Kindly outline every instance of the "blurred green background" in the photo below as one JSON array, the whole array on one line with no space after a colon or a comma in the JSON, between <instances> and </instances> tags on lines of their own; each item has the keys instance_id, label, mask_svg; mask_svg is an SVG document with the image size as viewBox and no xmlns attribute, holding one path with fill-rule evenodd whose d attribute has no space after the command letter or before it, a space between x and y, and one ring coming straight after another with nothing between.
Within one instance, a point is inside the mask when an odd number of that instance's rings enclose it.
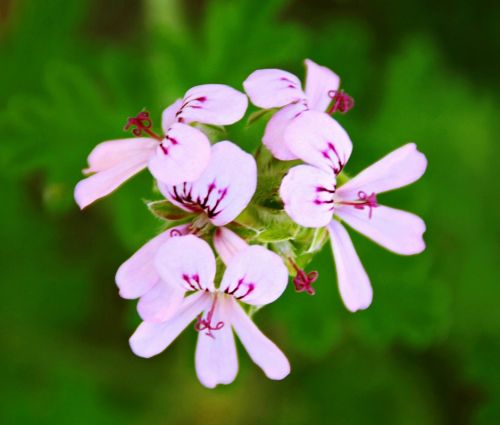
<instances>
[{"instance_id":1,"label":"blurred green background","mask_svg":"<svg viewBox=\"0 0 500 425\"><path fill-rule=\"evenodd\" d=\"M2 269L0 424L337 424L500 424L500 357L498 185L498 95L499 8L494 1L368 0L177 1L173 0L1 0L0 5L0 149L1 227L0 264ZM288 290L283 297L255 317L259 325L285 351L292 363L292 374L283 382L268 381L240 347L240 374L233 385L210 391L198 384L194 370L195 331L189 329L167 351L150 361L133 356L126 341L138 322L134 303L119 298L114 282L115 269L161 226L147 211L142 200L152 196L150 177L144 172L108 198L80 213L71 196L91 148L101 141L125 136L122 129L127 117L146 107L158 119L162 109L193 85L211 82L226 83L238 88L249 73L260 67L280 67L303 76L302 60L308 57L335 70L343 78L343 88L356 99L356 108L339 119L356 145L347 172L353 174L405 142L414 140L429 159L428 172L417 184L381 197L383 202L418 213L427 221L427 251L418 257L396 257L356 234L352 236L373 283L376 297L370 310L352 315L344 309L338 296L329 245L312 264L320 273L314 298ZM230 137L249 151L258 145L262 124L245 131L243 123L229 128Z\"/></svg>"}]
</instances>

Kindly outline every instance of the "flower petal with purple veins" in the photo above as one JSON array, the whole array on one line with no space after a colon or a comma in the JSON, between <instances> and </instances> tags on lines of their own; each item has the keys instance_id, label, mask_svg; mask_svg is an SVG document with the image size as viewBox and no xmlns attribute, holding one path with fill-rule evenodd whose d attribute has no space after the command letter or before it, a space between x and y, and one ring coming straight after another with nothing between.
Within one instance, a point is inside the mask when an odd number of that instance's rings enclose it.
<instances>
[{"instance_id":1,"label":"flower petal with purple veins","mask_svg":"<svg viewBox=\"0 0 500 425\"><path fill-rule=\"evenodd\" d=\"M179 123L174 123L168 130L165 138L156 150L156 154L151 157L149 161L149 168L154 177L161 182L168 184L177 184L183 182L196 180L202 173L208 164L210 157L210 143L207 137L204 133L197 129L187 125Z\"/></svg>"},{"instance_id":2,"label":"flower petal with purple veins","mask_svg":"<svg viewBox=\"0 0 500 425\"><path fill-rule=\"evenodd\" d=\"M306 96L302 89L300 80L294 75L286 71L278 69L262 69L253 72L243 83L244 88L247 94L254 105L266 109L281 107L297 101L305 100Z\"/></svg>"},{"instance_id":3,"label":"flower petal with purple veins","mask_svg":"<svg viewBox=\"0 0 500 425\"><path fill-rule=\"evenodd\" d=\"M221 84L206 84L191 88L185 95L179 109L176 114L176 118L179 122L188 123L195 122L216 125L229 125L241 120L245 113L248 105L248 100L246 95L235 89L229 86Z\"/></svg>"},{"instance_id":4,"label":"flower petal with purple veins","mask_svg":"<svg viewBox=\"0 0 500 425\"><path fill-rule=\"evenodd\" d=\"M169 285L189 291L195 291L214 290L214 280L216 268L215 258L211 248L204 240L192 235L187 235L168 239L158 250L154 262L156 268L162 280Z\"/></svg>"},{"instance_id":5,"label":"flower petal with purple veins","mask_svg":"<svg viewBox=\"0 0 500 425\"><path fill-rule=\"evenodd\" d=\"M214 225L222 226L234 220L249 203L255 191L257 182L257 166L254 158L236 145L228 141L222 141L212 146L210 161L202 174L196 181L173 185L159 185L160 190L166 198L176 205L188 211L205 213Z\"/></svg>"},{"instance_id":6,"label":"flower petal with purple veins","mask_svg":"<svg viewBox=\"0 0 500 425\"><path fill-rule=\"evenodd\" d=\"M327 114L315 111L306 111L292 121L285 133L285 140L290 151L303 161L330 173L339 174L350 157L352 150L352 143L349 137L343 128L332 118Z\"/></svg>"},{"instance_id":7,"label":"flower petal with purple veins","mask_svg":"<svg viewBox=\"0 0 500 425\"><path fill-rule=\"evenodd\" d=\"M290 169L286 176L283 179L280 188L280 196L284 203L285 212L297 223L306 227L324 227L331 221L334 209L334 196L336 184L336 180L335 175L309 165L300 165Z\"/></svg>"},{"instance_id":8,"label":"flower petal with purple veins","mask_svg":"<svg viewBox=\"0 0 500 425\"><path fill-rule=\"evenodd\" d=\"M219 290L245 303L255 305L263 305L268 304L276 300L284 291L288 281L288 271L282 260L278 255L267 249L260 246L251 246L233 256L226 269Z\"/></svg>"}]
</instances>

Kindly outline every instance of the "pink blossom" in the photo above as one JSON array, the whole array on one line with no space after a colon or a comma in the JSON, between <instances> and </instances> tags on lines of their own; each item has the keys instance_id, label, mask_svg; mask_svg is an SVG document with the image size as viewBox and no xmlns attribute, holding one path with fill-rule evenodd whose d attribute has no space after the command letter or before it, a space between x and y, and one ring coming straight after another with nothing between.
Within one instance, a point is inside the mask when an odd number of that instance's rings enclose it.
<instances>
[{"instance_id":1,"label":"pink blossom","mask_svg":"<svg viewBox=\"0 0 500 425\"><path fill-rule=\"evenodd\" d=\"M209 223L216 226L223 226L234 220L248 204L256 189L257 173L255 159L233 143L226 141L213 144L209 163L199 179L190 183L183 183L176 186L160 185L160 189L170 200L183 209L204 216ZM171 287L166 286L153 265L153 259L160 246L173 236L184 235L196 231L188 224L167 230L147 243L120 267L116 275L116 282L120 290L120 296L129 299L140 298L138 309L140 316L145 320L156 321L168 317L184 294L173 293ZM215 232L214 243L224 261L228 259L247 244L231 231L222 228ZM158 295L165 301L154 302Z\"/></svg>"},{"instance_id":2,"label":"pink blossom","mask_svg":"<svg viewBox=\"0 0 500 425\"><path fill-rule=\"evenodd\" d=\"M284 292L289 274L280 257L260 246L250 246L234 255L230 260L219 286L215 287L216 262L212 251L206 242L192 235L168 239L157 252L155 263L159 273L166 284L192 293L184 299L176 313L169 319L161 323L143 322L130 339L131 348L136 355L148 358L158 354L167 348L190 322L198 317L195 327L199 332L195 358L196 372L201 383L207 387L212 388L219 384L229 384L235 379L238 368L236 348L232 330L234 330L252 359L270 379L282 379L288 375L290 370L289 362L279 348L260 331L244 311L240 303L261 306L275 301Z\"/></svg>"},{"instance_id":3,"label":"pink blossom","mask_svg":"<svg viewBox=\"0 0 500 425\"><path fill-rule=\"evenodd\" d=\"M336 187L336 174L328 164L311 148L308 154L309 162L314 165L299 165L291 168L283 180L280 189L280 195L289 216L300 225L307 227L328 227L336 266L340 292L345 305L349 310L354 311L367 308L372 302L372 290L369 279L355 251L347 232L340 220L387 249L402 255L418 254L426 248L423 239L425 224L419 217L411 213L378 204L377 196L381 193L405 186L419 179L425 171L427 164L425 156L418 151L415 144L409 143L392 152L357 175L339 188Z\"/></svg>"},{"instance_id":4,"label":"pink blossom","mask_svg":"<svg viewBox=\"0 0 500 425\"><path fill-rule=\"evenodd\" d=\"M353 101L345 92L339 91L340 79L336 74L327 68L319 65L306 58L307 73L305 91L301 89L301 82L296 76L286 71L275 69L264 69L255 71L247 78L243 84L246 92L255 105L264 109L275 108L280 108L268 122L262 141L275 157L281 160L292 160L300 157L288 144L284 136L286 129L295 119L312 111L331 114L337 111L346 112L353 106ZM325 114L333 122L340 127L332 118Z\"/></svg>"},{"instance_id":5,"label":"pink blossom","mask_svg":"<svg viewBox=\"0 0 500 425\"><path fill-rule=\"evenodd\" d=\"M234 220L249 203L255 191L257 182L257 166L254 158L236 145L228 141L223 141L212 145L210 162L200 177L192 182L186 182L175 185L159 184L160 190L164 196L174 204L186 211L204 213L213 225L222 226Z\"/></svg>"},{"instance_id":6,"label":"pink blossom","mask_svg":"<svg viewBox=\"0 0 500 425\"><path fill-rule=\"evenodd\" d=\"M96 200L109 194L131 177L148 166L154 177L163 182L170 184L196 180L207 166L210 156L210 143L206 135L198 129L187 124L194 122L221 125L231 124L241 119L247 109L247 99L244 94L225 85L211 84L194 87L189 90L183 99L177 101L163 112L162 119L163 134L159 135L152 130L152 122L147 112L142 112L135 117L129 119L126 129L133 127L134 136L140 136L144 133L150 137L137 137L133 139L123 139L104 142L94 148L88 158L89 167L84 172L92 175L79 182L75 189L75 200L82 209Z\"/></svg>"}]
</instances>

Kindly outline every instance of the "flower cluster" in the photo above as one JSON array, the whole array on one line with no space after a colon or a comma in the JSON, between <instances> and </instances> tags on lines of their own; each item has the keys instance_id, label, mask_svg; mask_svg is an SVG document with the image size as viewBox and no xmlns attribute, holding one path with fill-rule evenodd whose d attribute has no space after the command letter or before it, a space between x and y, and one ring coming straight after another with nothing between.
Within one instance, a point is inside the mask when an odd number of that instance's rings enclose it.
<instances>
[{"instance_id":1,"label":"flower cluster","mask_svg":"<svg viewBox=\"0 0 500 425\"><path fill-rule=\"evenodd\" d=\"M101 143L89 154L86 172L91 175L78 183L75 189L75 202L82 208L109 194L133 175L147 167L164 199L147 203L151 212L163 220L165 230L142 247L117 270L116 283L123 298L138 299L137 310L143 321L129 340L133 352L144 358L161 353L192 321L199 334L195 356L196 372L201 383L208 387L231 383L236 377L238 366L233 330L252 359L270 379L283 379L290 371L288 360L276 345L257 328L250 317L259 308L278 299L285 290L291 274L296 292L316 293L312 285L318 276L317 272L303 270L330 237L340 294L347 309L353 312L366 308L372 303L372 286L343 223L395 253L409 255L421 252L425 247L423 239L425 224L417 215L378 204L378 194L413 183L423 175L428 162L412 142L392 152L351 179L343 172L352 152L352 143L347 133L332 116L337 113L345 113L355 105L353 99L339 87L340 79L333 71L306 59L307 76L304 90L296 75L277 69L264 69L253 72L243 83L245 94L225 85L211 84L194 87L162 112L162 133L155 133L149 113L144 111L127 121L125 130L131 129L135 137ZM221 139L222 127L240 121L246 113L248 100L265 111L254 113L254 119L270 116L262 140L264 146L251 155L232 142Z\"/></svg>"}]
</instances>

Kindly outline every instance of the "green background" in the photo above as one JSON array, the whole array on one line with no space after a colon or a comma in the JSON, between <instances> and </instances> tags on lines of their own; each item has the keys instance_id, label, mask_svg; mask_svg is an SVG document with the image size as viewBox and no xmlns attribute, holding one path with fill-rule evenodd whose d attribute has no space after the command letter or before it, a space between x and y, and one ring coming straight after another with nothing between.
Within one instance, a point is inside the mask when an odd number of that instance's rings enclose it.
<instances>
[{"instance_id":1,"label":"green background","mask_svg":"<svg viewBox=\"0 0 500 425\"><path fill-rule=\"evenodd\" d=\"M3 0L0 4L0 122L1 264L0 417L1 424L358 424L491 424L500 422L500 281L498 271L498 101L499 13L493 2L411 0L263 1ZM419 183L379 198L385 203L418 213L427 221L427 251L411 258L394 255L350 232L375 289L374 303L368 311L350 315L338 297L330 249L327 245L311 266L320 271L314 298L289 289L281 299L255 316L258 324L288 354L293 373L283 382L268 381L240 348L240 373L233 385L208 391L198 383L194 370L195 330L187 330L166 352L148 361L133 356L126 341L138 322L134 302L119 299L114 282L115 269L160 228L160 223L149 214L142 201L152 196L150 176L144 172L109 197L80 213L71 196L90 149L101 141L122 137L125 120L146 107L154 117L192 85L213 82L226 83L238 88L249 73L258 68L281 67L303 77L303 59L308 57L333 69L342 77L344 89L356 99L356 107L340 120L356 146L347 169L351 175L407 141L415 141L429 159L428 171ZM258 145L262 124L245 131L243 123L229 128L230 137L249 151Z\"/></svg>"}]
</instances>

